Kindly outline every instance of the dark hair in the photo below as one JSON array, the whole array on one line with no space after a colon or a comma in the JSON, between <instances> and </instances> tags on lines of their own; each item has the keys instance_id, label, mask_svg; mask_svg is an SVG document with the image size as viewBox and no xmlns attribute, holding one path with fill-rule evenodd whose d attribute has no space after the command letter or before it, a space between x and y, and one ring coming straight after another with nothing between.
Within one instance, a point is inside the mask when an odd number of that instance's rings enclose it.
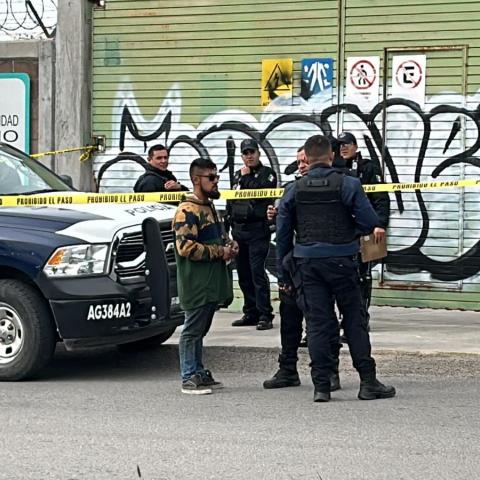
<instances>
[{"instance_id":1,"label":"dark hair","mask_svg":"<svg viewBox=\"0 0 480 480\"><path fill-rule=\"evenodd\" d=\"M322 162L329 159L327 157L329 156L332 150L331 145L327 137L320 135L314 135L307 139L304 147L306 156L310 164L311 163Z\"/></svg>"},{"instance_id":2,"label":"dark hair","mask_svg":"<svg viewBox=\"0 0 480 480\"><path fill-rule=\"evenodd\" d=\"M199 171L210 170L216 170L217 168L216 164L210 159L203 158L199 157L192 161L191 166L190 164L189 172L190 178L191 178L199 173Z\"/></svg>"},{"instance_id":3,"label":"dark hair","mask_svg":"<svg viewBox=\"0 0 480 480\"><path fill-rule=\"evenodd\" d=\"M297 150L297 154L298 153L305 149L305 145L300 146Z\"/></svg>"},{"instance_id":4,"label":"dark hair","mask_svg":"<svg viewBox=\"0 0 480 480\"><path fill-rule=\"evenodd\" d=\"M168 153L168 150L164 145L160 144L156 144L149 148L148 153L148 157L151 158L154 154L155 151L166 150L167 150Z\"/></svg>"}]
</instances>

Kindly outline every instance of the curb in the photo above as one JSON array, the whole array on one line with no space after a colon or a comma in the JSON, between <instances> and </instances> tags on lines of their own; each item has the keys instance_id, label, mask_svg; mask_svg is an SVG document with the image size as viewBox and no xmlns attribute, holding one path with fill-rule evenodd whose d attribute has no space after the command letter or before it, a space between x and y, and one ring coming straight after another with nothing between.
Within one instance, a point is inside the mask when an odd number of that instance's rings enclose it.
<instances>
[{"instance_id":1,"label":"curb","mask_svg":"<svg viewBox=\"0 0 480 480\"><path fill-rule=\"evenodd\" d=\"M439 352L430 353L389 350L376 350L372 353L376 361L379 375L390 376L406 375L429 376L480 376L480 354ZM207 367L215 372L233 372L244 375L253 372L263 372L269 377L278 369L278 348L258 347L205 346L204 351L204 362ZM135 363L138 367L156 365L163 369L178 370L178 345L163 345L158 348L147 351L121 354L125 358ZM341 373L356 375L348 352L343 349L340 356L340 367ZM299 352L299 359L298 366L300 373L309 375L309 356L306 348Z\"/></svg>"}]
</instances>

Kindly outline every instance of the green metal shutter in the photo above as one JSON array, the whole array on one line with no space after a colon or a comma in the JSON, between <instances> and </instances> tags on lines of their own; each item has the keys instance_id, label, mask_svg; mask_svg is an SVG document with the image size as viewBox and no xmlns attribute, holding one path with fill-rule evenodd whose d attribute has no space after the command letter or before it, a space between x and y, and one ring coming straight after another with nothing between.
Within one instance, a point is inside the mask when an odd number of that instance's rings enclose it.
<instances>
[{"instance_id":1,"label":"green metal shutter","mask_svg":"<svg viewBox=\"0 0 480 480\"><path fill-rule=\"evenodd\" d=\"M105 10L95 10L93 25L93 134L107 136L107 154L95 157L94 172L97 179L101 167L119 153L122 118L125 105L134 117L139 136L153 134L147 143L134 139L127 129L123 151L132 151L144 156L144 147L159 143L175 144L171 151L171 168L182 182L189 186L188 167L199 151L188 147L182 139L188 136L192 144L200 133L200 141L220 169L227 160L226 142L230 136L236 143L235 170L242 165L238 146L249 128L261 133L282 113L303 113L297 105L300 88L300 64L303 57L335 57L335 63L338 40L338 6L336 0L313 1L309 0L197 0L193 2L180 0L146 1L107 0ZM294 62L294 97L281 110L267 114L260 104L262 59L292 58ZM278 159L277 171L282 172L282 182L293 179L293 175L283 175L284 168L296 158L296 150L312 132L320 132L312 123L291 122L275 129L266 137L273 146ZM120 161L107 169L100 185L102 191L119 191L131 189L142 168L131 161ZM239 128L210 134L209 129L228 121L238 123ZM229 173L227 169L221 173L221 188L229 188ZM169 133L154 134L167 118Z\"/></svg>"},{"instance_id":2,"label":"green metal shutter","mask_svg":"<svg viewBox=\"0 0 480 480\"><path fill-rule=\"evenodd\" d=\"M261 60L271 58L293 58L295 94L300 90L300 60L305 57L337 57L337 0L312 1L234 0L198 0L194 2L179 0L148 1L140 0L107 0L105 10L95 10L93 25L93 134L106 135L111 159L119 150L119 133L123 104L145 121L136 123L140 133L153 133L159 126L164 111L172 110L172 129L175 135L196 135L195 129L214 114L217 120L237 120L262 130L276 115L266 118L260 104ZM141 170L132 163L121 163L109 169L102 181L101 188L105 190L130 189ZM294 161L296 149L311 131L293 124L290 135L288 126L276 130L270 137L281 136L283 143L279 153L280 163ZM187 167L196 151L174 148L171 153L173 164L181 179L187 182ZM212 147L214 160L224 160L226 134L222 145L214 146L212 135L204 141ZM143 142L127 141L126 150L133 148L143 154ZM240 166L239 143L242 137L231 131L237 144L236 167ZM95 176L103 163L109 159L108 154L95 163ZM157 140L165 142L165 135L160 135ZM295 111L294 105L290 105L289 112ZM171 132L169 142L174 138Z\"/></svg>"},{"instance_id":3,"label":"green metal shutter","mask_svg":"<svg viewBox=\"0 0 480 480\"><path fill-rule=\"evenodd\" d=\"M248 133L265 131L275 125L281 115L287 115L289 120L274 128L266 137L275 152L282 181L292 179L283 172L306 137L320 130L312 122L298 121L294 115L303 114L313 121L319 120L324 109L300 104L300 59L311 57L332 57L341 63L341 86L339 99L335 75L333 107L343 101L344 65L348 56L377 55L391 63L394 48L407 48L408 53L419 53L419 47L427 47L427 104L421 116L408 114L403 107L387 109L385 139L400 181L414 181L418 163L418 140L423 134L423 116L436 106L447 110L433 118L423 167L418 172L421 180L429 179L435 167L454 155L463 158L479 138L478 119L455 111L455 107L475 112L479 104L480 66L480 11L477 1L431 0L305 0L298 1L250 0L145 1L107 0L105 10L96 10L93 22L93 134L107 136L108 152L95 158L94 173L98 179L99 169L123 150L145 156L145 148L157 143L167 143L171 148L171 167L180 180L188 185L188 164L204 148L221 169L227 162L229 136L235 143L235 169L240 167L239 143ZM475 247L480 237L480 218L477 210L478 188L460 192L452 190L443 193L421 192L429 220L428 229L423 231L422 207L414 194L402 194L405 210L394 212L389 234L390 250L403 251L401 275L389 265L376 269L379 284L375 291L376 304L480 309L479 252ZM270 58L292 58L294 62L294 98L273 112L260 107L261 61ZM130 190L143 168L132 161L114 162L104 175L100 186L103 191ZM350 128L358 136L365 154L363 135L371 131L353 114L344 112L337 117L334 112L328 118L334 133ZM461 161L440 173L442 178L479 177L479 167ZM460 128L446 149L446 140L454 130L458 116ZM228 188L228 169L222 172L221 188ZM372 121L382 133L382 112ZM415 252L403 250L413 245L420 246ZM230 122L231 129L218 129L225 122ZM392 207L399 208L392 194ZM381 154L381 146L376 145L377 155ZM476 146L470 156L477 156ZM124 144L120 149L123 128Z\"/></svg>"},{"instance_id":4,"label":"green metal shutter","mask_svg":"<svg viewBox=\"0 0 480 480\"><path fill-rule=\"evenodd\" d=\"M344 32L345 57L361 55L379 55L384 66L387 57L387 98L391 98L391 64L393 55L414 54L425 54L427 58L426 103L422 113L417 113L407 106L396 105L387 108L384 140L389 150L400 182L433 181L432 174L437 166L446 164L449 157L469 157L468 149L474 145L479 135L477 124L458 109L467 108L473 113L478 106L480 37L478 33L480 24L480 11L477 1L431 0L376 1L346 0ZM401 214L395 196L391 195L393 212L389 235L389 251L405 252L398 257L399 265L377 268L379 283L375 291L375 304L390 305L474 309L480 309L479 294L480 290L479 277L474 268L468 268L475 262L478 266L480 252L473 248L480 238L480 218L473 200L478 198L478 191L467 189L465 191L447 190L440 192L402 193L405 211ZM444 180L479 177L479 169L461 161L444 169L437 178ZM356 130L357 138L369 133L368 128L346 114L343 118L343 128ZM374 121L382 132L382 113ZM455 132L454 138L448 146L447 139ZM427 116L435 109L443 113ZM392 176L386 171L387 181L392 181ZM427 126L432 131L425 133Z\"/></svg>"}]
</instances>

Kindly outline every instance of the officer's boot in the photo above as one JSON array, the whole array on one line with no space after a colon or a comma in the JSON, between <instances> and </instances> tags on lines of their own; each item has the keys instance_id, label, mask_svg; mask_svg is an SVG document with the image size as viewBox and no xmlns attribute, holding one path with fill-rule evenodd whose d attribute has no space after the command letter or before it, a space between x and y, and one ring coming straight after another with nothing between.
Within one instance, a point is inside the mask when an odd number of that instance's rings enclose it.
<instances>
[{"instance_id":1,"label":"officer's boot","mask_svg":"<svg viewBox=\"0 0 480 480\"><path fill-rule=\"evenodd\" d=\"M338 357L335 361L335 363L334 370L330 376L330 392L336 391L341 389L340 379L339 374L339 361Z\"/></svg>"},{"instance_id":2,"label":"officer's boot","mask_svg":"<svg viewBox=\"0 0 480 480\"><path fill-rule=\"evenodd\" d=\"M361 376L360 391L359 389L358 398L362 400L372 400L377 399L390 398L395 396L396 392L395 388L392 386L385 385L378 381L374 372L373 373L366 375Z\"/></svg>"},{"instance_id":3,"label":"officer's boot","mask_svg":"<svg viewBox=\"0 0 480 480\"><path fill-rule=\"evenodd\" d=\"M271 378L264 381L262 386L266 389L271 389L298 386L301 384L297 369L297 361L292 359L286 360L282 354L280 354L279 359L279 370Z\"/></svg>"}]
</instances>

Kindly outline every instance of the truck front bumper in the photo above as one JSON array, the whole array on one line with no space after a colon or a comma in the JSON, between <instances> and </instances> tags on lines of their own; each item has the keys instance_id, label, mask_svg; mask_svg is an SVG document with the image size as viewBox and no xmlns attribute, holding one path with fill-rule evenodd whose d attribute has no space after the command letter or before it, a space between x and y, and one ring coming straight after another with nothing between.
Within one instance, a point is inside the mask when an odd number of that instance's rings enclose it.
<instances>
[{"instance_id":1,"label":"truck front bumper","mask_svg":"<svg viewBox=\"0 0 480 480\"><path fill-rule=\"evenodd\" d=\"M175 282L170 281L170 295L172 302L169 314L161 316L153 306L149 287L143 282L129 285L121 284L109 276L77 278L51 279L42 274L37 283L45 296L49 301L59 335L68 349L119 344L151 337L168 331L183 323L184 317L178 302Z\"/></svg>"}]
</instances>

